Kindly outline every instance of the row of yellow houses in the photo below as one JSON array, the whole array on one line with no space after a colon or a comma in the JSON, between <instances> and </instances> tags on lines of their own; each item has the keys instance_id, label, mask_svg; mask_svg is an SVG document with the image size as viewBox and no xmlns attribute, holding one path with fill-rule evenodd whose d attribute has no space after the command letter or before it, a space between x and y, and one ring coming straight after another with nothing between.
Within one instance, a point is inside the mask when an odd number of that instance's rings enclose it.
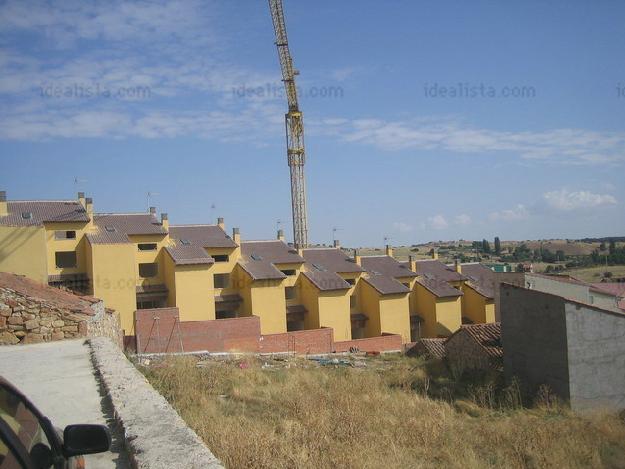
<instances>
[{"instance_id":1,"label":"row of yellow houses","mask_svg":"<svg viewBox=\"0 0 625 469\"><path fill-rule=\"evenodd\" d=\"M424 337L443 337L451 335L463 323L495 322L495 312L490 270L478 264L448 266L436 259L400 262L394 258L392 248L387 246L386 255L361 257L357 252L349 256L338 245L297 250L285 242L282 230L274 240L243 241L238 228L233 228L231 237L226 233L223 218L214 225L170 225L166 213L157 218L154 208L147 213L111 214L94 212L92 199L79 192L77 200L57 201L7 201L6 192L0 192L0 270L20 274L45 283L67 286L102 299L119 312L126 335L133 335L133 319L135 310L175 306L179 308L181 321L222 319L255 315L260 317L262 334L331 327L336 341L380 336L385 333L400 334L405 343Z\"/></svg>"}]
</instances>

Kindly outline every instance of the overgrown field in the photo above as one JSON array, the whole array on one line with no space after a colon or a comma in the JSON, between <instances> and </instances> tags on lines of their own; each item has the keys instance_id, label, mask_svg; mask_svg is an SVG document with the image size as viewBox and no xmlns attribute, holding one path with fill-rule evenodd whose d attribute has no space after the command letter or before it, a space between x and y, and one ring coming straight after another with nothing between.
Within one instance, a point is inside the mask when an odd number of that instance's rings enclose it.
<instances>
[{"instance_id":1,"label":"overgrown field","mask_svg":"<svg viewBox=\"0 0 625 469\"><path fill-rule=\"evenodd\" d=\"M161 392L228 468L387 468L432 467L468 468L500 467L511 468L567 467L625 468L625 422L622 416L598 415L579 417L562 408L546 394L530 408L521 408L515 387L502 388L496 377L488 376L470 382L456 380L439 364L425 364L414 358L378 358L360 362L361 367L321 366L302 359L277 362L260 359L240 361L203 361L190 357L177 357L139 367L157 390Z\"/></svg>"}]
</instances>

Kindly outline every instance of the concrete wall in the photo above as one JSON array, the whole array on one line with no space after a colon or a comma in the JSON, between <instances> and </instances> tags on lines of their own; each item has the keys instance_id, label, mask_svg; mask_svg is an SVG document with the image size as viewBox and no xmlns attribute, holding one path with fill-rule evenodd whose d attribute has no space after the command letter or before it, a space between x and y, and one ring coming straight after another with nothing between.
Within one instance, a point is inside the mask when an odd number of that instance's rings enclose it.
<instances>
[{"instance_id":1,"label":"concrete wall","mask_svg":"<svg viewBox=\"0 0 625 469\"><path fill-rule=\"evenodd\" d=\"M519 272L495 272L494 296L495 298L495 322L501 322L501 317L500 313L501 309L501 302L500 287L502 283L505 283L521 287L525 287L525 273Z\"/></svg>"},{"instance_id":2,"label":"concrete wall","mask_svg":"<svg viewBox=\"0 0 625 469\"><path fill-rule=\"evenodd\" d=\"M504 350L504 369L507 381L518 377L522 388L529 397L534 396L539 387L544 384L549 386L551 390L568 401L569 396L569 380L566 323L564 311L564 299L533 290L529 290L503 284L501 288L501 311L502 343Z\"/></svg>"},{"instance_id":3,"label":"concrete wall","mask_svg":"<svg viewBox=\"0 0 625 469\"><path fill-rule=\"evenodd\" d=\"M625 409L625 314L605 312L594 308L567 302L565 307L568 342L570 393L571 408L578 410L601 407L613 410Z\"/></svg>"}]
</instances>

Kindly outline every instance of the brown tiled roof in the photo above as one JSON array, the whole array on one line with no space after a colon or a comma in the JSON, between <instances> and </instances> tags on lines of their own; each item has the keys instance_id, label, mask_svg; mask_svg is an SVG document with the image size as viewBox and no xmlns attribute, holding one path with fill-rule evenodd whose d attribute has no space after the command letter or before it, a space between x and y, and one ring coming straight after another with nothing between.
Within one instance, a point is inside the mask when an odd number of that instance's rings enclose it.
<instances>
[{"instance_id":1,"label":"brown tiled roof","mask_svg":"<svg viewBox=\"0 0 625 469\"><path fill-rule=\"evenodd\" d=\"M90 307L94 301L92 297L84 298L60 289L49 286L35 281L19 275L4 272L0 272L0 288L8 288L24 296L45 301L59 308L91 315L95 314Z\"/></svg>"},{"instance_id":2,"label":"brown tiled roof","mask_svg":"<svg viewBox=\"0 0 625 469\"><path fill-rule=\"evenodd\" d=\"M128 235L165 235L167 232L153 214L145 213L139 213L135 214L98 214L94 215L94 220L95 230L86 236L92 244L113 244L126 243L130 242Z\"/></svg>"},{"instance_id":3,"label":"brown tiled roof","mask_svg":"<svg viewBox=\"0 0 625 469\"><path fill-rule=\"evenodd\" d=\"M625 310L625 282L604 282L600 283L593 283L592 286L593 289L602 293L614 295L617 299L621 298L620 299L617 304L620 309Z\"/></svg>"},{"instance_id":4,"label":"brown tiled roof","mask_svg":"<svg viewBox=\"0 0 625 469\"><path fill-rule=\"evenodd\" d=\"M371 275L362 279L369 284L377 291L382 295L409 293L410 289L405 286L401 283L391 277L389 277L382 275Z\"/></svg>"},{"instance_id":5,"label":"brown tiled roof","mask_svg":"<svg viewBox=\"0 0 625 469\"><path fill-rule=\"evenodd\" d=\"M464 295L461 291L453 287L446 281L442 280L439 278L434 278L418 277L417 282L433 294L438 297L444 298L445 297L456 297Z\"/></svg>"},{"instance_id":6,"label":"brown tiled roof","mask_svg":"<svg viewBox=\"0 0 625 469\"><path fill-rule=\"evenodd\" d=\"M446 339L440 338L422 338L419 342L423 351L428 355L433 358L438 359L444 359L446 355L446 351L445 346Z\"/></svg>"},{"instance_id":7,"label":"brown tiled roof","mask_svg":"<svg viewBox=\"0 0 625 469\"><path fill-rule=\"evenodd\" d=\"M352 286L334 272L328 271L321 271L311 265L306 264L306 269L303 273L319 290L326 291L341 290L348 289Z\"/></svg>"},{"instance_id":8,"label":"brown tiled roof","mask_svg":"<svg viewBox=\"0 0 625 469\"><path fill-rule=\"evenodd\" d=\"M275 264L297 263L300 264L305 262L304 258L299 256L296 249L279 240L271 240L267 241L250 241L242 242L242 254L252 258L256 257L256 260L261 260Z\"/></svg>"},{"instance_id":9,"label":"brown tiled roof","mask_svg":"<svg viewBox=\"0 0 625 469\"><path fill-rule=\"evenodd\" d=\"M362 257L361 261L363 268L369 272L395 278L414 277L418 275L409 269L409 265L402 263L391 257L383 255L385 256L370 256Z\"/></svg>"},{"instance_id":10,"label":"brown tiled roof","mask_svg":"<svg viewBox=\"0 0 625 469\"><path fill-rule=\"evenodd\" d=\"M0 217L0 225L11 226L28 226L41 225L46 222L88 222L90 219L84 207L77 201L9 201L7 204L8 215ZM30 214L30 218L26 218L22 215Z\"/></svg>"},{"instance_id":11,"label":"brown tiled roof","mask_svg":"<svg viewBox=\"0 0 625 469\"><path fill-rule=\"evenodd\" d=\"M339 249L335 248L314 248L304 250L303 255L307 262L316 266L320 266L327 271L331 272L340 273L362 272L365 270L355 263L352 259Z\"/></svg>"},{"instance_id":12,"label":"brown tiled roof","mask_svg":"<svg viewBox=\"0 0 625 469\"><path fill-rule=\"evenodd\" d=\"M492 357L503 357L503 348L501 344L501 327L500 323L486 323L482 324L461 325L461 329L454 334L463 333L467 333Z\"/></svg>"},{"instance_id":13,"label":"brown tiled roof","mask_svg":"<svg viewBox=\"0 0 625 469\"><path fill-rule=\"evenodd\" d=\"M178 225L176 226L170 226L169 232L171 238L178 240L185 240L190 242L190 244L200 246L204 248L234 248L238 246L225 232L219 225Z\"/></svg>"},{"instance_id":14,"label":"brown tiled roof","mask_svg":"<svg viewBox=\"0 0 625 469\"><path fill-rule=\"evenodd\" d=\"M176 265L208 265L214 263L214 259L208 255L204 248L196 245L185 245L178 243L174 246L170 246L166 247L166 250L174 261Z\"/></svg>"},{"instance_id":15,"label":"brown tiled roof","mask_svg":"<svg viewBox=\"0 0 625 469\"><path fill-rule=\"evenodd\" d=\"M286 276L271 263L264 260L255 260L247 256L243 256L238 262L242 269L248 273L253 280L277 280L286 278Z\"/></svg>"},{"instance_id":16,"label":"brown tiled roof","mask_svg":"<svg viewBox=\"0 0 625 469\"><path fill-rule=\"evenodd\" d=\"M495 273L488 267L478 263L472 263L468 264L462 264L462 274L468 278L468 285L481 295L490 299L494 299L495 281Z\"/></svg>"},{"instance_id":17,"label":"brown tiled roof","mask_svg":"<svg viewBox=\"0 0 625 469\"><path fill-rule=\"evenodd\" d=\"M430 260L416 260L417 274L432 277L436 277L449 282L466 280L466 277L455 271L454 267L450 267L438 260Z\"/></svg>"}]
</instances>

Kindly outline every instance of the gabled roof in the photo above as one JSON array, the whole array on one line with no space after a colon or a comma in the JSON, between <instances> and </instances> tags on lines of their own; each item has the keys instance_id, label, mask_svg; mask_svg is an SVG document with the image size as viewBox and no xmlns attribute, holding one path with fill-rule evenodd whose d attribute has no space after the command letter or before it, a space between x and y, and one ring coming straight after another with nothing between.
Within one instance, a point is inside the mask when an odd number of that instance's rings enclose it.
<instances>
[{"instance_id":1,"label":"gabled roof","mask_svg":"<svg viewBox=\"0 0 625 469\"><path fill-rule=\"evenodd\" d=\"M334 272L319 270L311 264L305 264L306 269L302 274L312 282L318 289L323 291L344 290L348 289L352 286Z\"/></svg>"},{"instance_id":2,"label":"gabled roof","mask_svg":"<svg viewBox=\"0 0 625 469\"><path fill-rule=\"evenodd\" d=\"M462 264L462 274L468 278L468 285L481 295L490 299L494 299L495 283L495 273L489 268L479 263L469 263L465 264Z\"/></svg>"},{"instance_id":3,"label":"gabled roof","mask_svg":"<svg viewBox=\"0 0 625 469\"><path fill-rule=\"evenodd\" d=\"M439 359L441 360L445 358L446 352L445 345L446 339L442 338L422 338L415 346L415 353L420 354L424 353L428 355L432 358Z\"/></svg>"},{"instance_id":4,"label":"gabled roof","mask_svg":"<svg viewBox=\"0 0 625 469\"><path fill-rule=\"evenodd\" d=\"M255 260L247 256L243 256L238 262L238 263L244 271L248 273L253 280L279 280L287 277L271 263L263 260Z\"/></svg>"},{"instance_id":5,"label":"gabled roof","mask_svg":"<svg viewBox=\"0 0 625 469\"><path fill-rule=\"evenodd\" d=\"M466 280L465 276L455 271L455 269L445 264L438 260L430 259L432 260L420 260L416 261L417 274L426 276L435 277L445 281L450 282Z\"/></svg>"},{"instance_id":6,"label":"gabled roof","mask_svg":"<svg viewBox=\"0 0 625 469\"><path fill-rule=\"evenodd\" d=\"M463 292L455 288L445 281L435 277L435 278L418 277L416 282L425 288L437 297L441 298L450 297L455 297L462 296Z\"/></svg>"},{"instance_id":7,"label":"gabled roof","mask_svg":"<svg viewBox=\"0 0 625 469\"><path fill-rule=\"evenodd\" d=\"M0 225L7 226L36 226L48 222L89 222L90 218L81 203L75 200L67 201L8 201L7 206L8 216L0 216Z\"/></svg>"},{"instance_id":8,"label":"gabled roof","mask_svg":"<svg viewBox=\"0 0 625 469\"><path fill-rule=\"evenodd\" d=\"M487 354L493 357L503 357L503 348L501 342L501 327L500 323L486 323L482 324L461 325L463 326L446 340L449 341L457 334L468 334L479 345L485 350Z\"/></svg>"},{"instance_id":9,"label":"gabled roof","mask_svg":"<svg viewBox=\"0 0 625 469\"><path fill-rule=\"evenodd\" d=\"M92 244L109 244L130 243L129 235L166 235L167 232L153 214L145 213L138 213L134 214L94 214L94 224L95 230L86 236Z\"/></svg>"},{"instance_id":10,"label":"gabled roof","mask_svg":"<svg viewBox=\"0 0 625 469\"><path fill-rule=\"evenodd\" d=\"M346 255L344 252L337 248L313 248L303 250L303 256L308 263L315 266L319 266L330 272L341 273L364 272L363 268L355 263L353 259Z\"/></svg>"},{"instance_id":11,"label":"gabled roof","mask_svg":"<svg viewBox=\"0 0 625 469\"><path fill-rule=\"evenodd\" d=\"M191 244L206 248L234 248L238 246L226 233L219 225L176 225L169 228L170 237L177 240L183 240L187 241Z\"/></svg>"},{"instance_id":12,"label":"gabled roof","mask_svg":"<svg viewBox=\"0 0 625 469\"><path fill-rule=\"evenodd\" d=\"M296 249L279 240L268 240L266 241L246 241L241 243L242 255L258 260L262 260L274 264L281 264L294 263L301 264L306 261L299 255Z\"/></svg>"},{"instance_id":13,"label":"gabled roof","mask_svg":"<svg viewBox=\"0 0 625 469\"><path fill-rule=\"evenodd\" d=\"M601 283L593 283L592 286L595 291L599 291L606 294L612 295L621 299L618 302L618 308L625 310L625 282L603 282Z\"/></svg>"},{"instance_id":14,"label":"gabled roof","mask_svg":"<svg viewBox=\"0 0 625 469\"><path fill-rule=\"evenodd\" d=\"M394 278L417 277L416 273L410 270L409 264L399 262L392 257L384 255L382 256L366 256L361 258L361 262L364 269L371 273L383 275Z\"/></svg>"},{"instance_id":15,"label":"gabled roof","mask_svg":"<svg viewBox=\"0 0 625 469\"><path fill-rule=\"evenodd\" d=\"M371 275L362 279L370 285L377 291L382 295L401 294L410 292L410 289L405 286L401 283L394 279L394 278L382 275Z\"/></svg>"},{"instance_id":16,"label":"gabled roof","mask_svg":"<svg viewBox=\"0 0 625 469\"><path fill-rule=\"evenodd\" d=\"M175 246L169 246L165 248L168 253L174 261L176 265L209 265L214 263L214 259L210 256L207 253L203 247L195 245L185 245L178 242Z\"/></svg>"}]
</instances>

